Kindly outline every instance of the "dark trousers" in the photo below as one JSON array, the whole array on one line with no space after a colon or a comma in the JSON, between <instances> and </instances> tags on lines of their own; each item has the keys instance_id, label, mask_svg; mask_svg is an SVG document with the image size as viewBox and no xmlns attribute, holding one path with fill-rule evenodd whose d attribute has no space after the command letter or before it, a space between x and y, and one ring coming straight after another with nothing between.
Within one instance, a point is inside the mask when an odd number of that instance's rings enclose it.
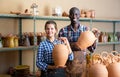
<instances>
[{"instance_id":1,"label":"dark trousers","mask_svg":"<svg viewBox=\"0 0 120 77\"><path fill-rule=\"evenodd\" d=\"M65 69L61 68L57 69L53 69L55 70L51 69L50 69L46 71L41 71L41 76L39 77L65 77Z\"/></svg>"}]
</instances>

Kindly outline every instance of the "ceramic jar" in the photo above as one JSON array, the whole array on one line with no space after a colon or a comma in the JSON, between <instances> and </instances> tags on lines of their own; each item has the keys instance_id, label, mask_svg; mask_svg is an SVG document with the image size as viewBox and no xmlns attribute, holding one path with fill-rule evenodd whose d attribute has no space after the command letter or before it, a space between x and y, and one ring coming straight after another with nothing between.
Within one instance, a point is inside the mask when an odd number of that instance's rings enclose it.
<instances>
[{"instance_id":1,"label":"ceramic jar","mask_svg":"<svg viewBox=\"0 0 120 77\"><path fill-rule=\"evenodd\" d=\"M90 10L91 12L91 18L95 18L95 10Z\"/></svg>"},{"instance_id":2,"label":"ceramic jar","mask_svg":"<svg viewBox=\"0 0 120 77\"><path fill-rule=\"evenodd\" d=\"M8 47L12 48L13 46L14 48L14 36L10 36L8 37L9 45Z\"/></svg>"},{"instance_id":3,"label":"ceramic jar","mask_svg":"<svg viewBox=\"0 0 120 77\"><path fill-rule=\"evenodd\" d=\"M98 63L93 65L89 68L89 77L108 77L108 72L106 66L102 64ZM114 75L114 77L115 77L115 76Z\"/></svg>"},{"instance_id":4,"label":"ceramic jar","mask_svg":"<svg viewBox=\"0 0 120 77\"><path fill-rule=\"evenodd\" d=\"M84 33L83 31L78 39L77 43L76 43L79 48L81 48L81 50L83 50L90 46L94 43L97 38L95 36L92 31L84 31Z\"/></svg>"},{"instance_id":5,"label":"ceramic jar","mask_svg":"<svg viewBox=\"0 0 120 77\"><path fill-rule=\"evenodd\" d=\"M91 11L86 11L86 16L87 18L91 18Z\"/></svg>"},{"instance_id":6,"label":"ceramic jar","mask_svg":"<svg viewBox=\"0 0 120 77\"><path fill-rule=\"evenodd\" d=\"M109 64L108 68L107 66L108 72L108 77L120 77L120 72L119 74L120 70L120 63L118 62L113 63Z\"/></svg>"},{"instance_id":7,"label":"ceramic jar","mask_svg":"<svg viewBox=\"0 0 120 77\"><path fill-rule=\"evenodd\" d=\"M54 47L52 55L53 59L54 62L56 66L65 66L66 62L68 58L68 55L69 51L66 45L62 44L56 44Z\"/></svg>"},{"instance_id":8,"label":"ceramic jar","mask_svg":"<svg viewBox=\"0 0 120 77\"><path fill-rule=\"evenodd\" d=\"M18 41L19 39L16 35L14 38L14 47L18 47L19 46Z\"/></svg>"}]
</instances>

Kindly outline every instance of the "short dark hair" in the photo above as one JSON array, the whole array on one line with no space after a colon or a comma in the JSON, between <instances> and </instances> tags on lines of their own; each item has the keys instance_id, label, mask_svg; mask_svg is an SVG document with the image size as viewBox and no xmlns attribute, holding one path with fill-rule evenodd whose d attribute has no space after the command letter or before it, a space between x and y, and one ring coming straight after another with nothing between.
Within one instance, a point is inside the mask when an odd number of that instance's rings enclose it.
<instances>
[{"instance_id":1,"label":"short dark hair","mask_svg":"<svg viewBox=\"0 0 120 77\"><path fill-rule=\"evenodd\" d=\"M72 7L69 11L69 13L70 15L72 11L73 12L75 10L77 10L80 14L80 10L76 7Z\"/></svg>"}]
</instances>

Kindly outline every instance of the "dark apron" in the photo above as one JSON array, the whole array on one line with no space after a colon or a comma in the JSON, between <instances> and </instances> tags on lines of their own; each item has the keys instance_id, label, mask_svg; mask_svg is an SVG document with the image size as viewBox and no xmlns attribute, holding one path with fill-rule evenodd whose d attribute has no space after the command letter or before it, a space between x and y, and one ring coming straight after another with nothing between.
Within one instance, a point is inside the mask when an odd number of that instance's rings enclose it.
<instances>
[{"instance_id":1,"label":"dark apron","mask_svg":"<svg viewBox=\"0 0 120 77\"><path fill-rule=\"evenodd\" d=\"M63 68L59 68L55 69L49 69L46 71L42 71L41 69L41 76L39 77L65 77L65 69ZM48 64L51 65L55 65L53 64Z\"/></svg>"},{"instance_id":2,"label":"dark apron","mask_svg":"<svg viewBox=\"0 0 120 77\"><path fill-rule=\"evenodd\" d=\"M41 71L41 76L39 77L65 77L65 70L61 68L60 69L48 70L45 72L46 71Z\"/></svg>"},{"instance_id":3,"label":"dark apron","mask_svg":"<svg viewBox=\"0 0 120 77\"><path fill-rule=\"evenodd\" d=\"M73 51L74 55L74 60L72 61L68 61L66 65L67 66L66 71L66 77L86 77L85 74L86 70L85 72L86 64L86 62L85 51Z\"/></svg>"}]
</instances>

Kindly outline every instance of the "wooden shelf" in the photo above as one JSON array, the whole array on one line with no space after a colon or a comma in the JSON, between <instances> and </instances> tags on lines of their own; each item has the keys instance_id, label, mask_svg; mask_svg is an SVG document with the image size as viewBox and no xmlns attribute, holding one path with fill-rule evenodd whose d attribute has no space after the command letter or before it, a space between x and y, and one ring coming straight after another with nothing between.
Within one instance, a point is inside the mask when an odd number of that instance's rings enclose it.
<instances>
[{"instance_id":1,"label":"wooden shelf","mask_svg":"<svg viewBox=\"0 0 120 77\"><path fill-rule=\"evenodd\" d=\"M13 51L26 50L32 50L36 47L34 46L20 46L18 47L10 48L6 47L0 48L0 52L7 51L5 52L9 51Z\"/></svg>"}]
</instances>

